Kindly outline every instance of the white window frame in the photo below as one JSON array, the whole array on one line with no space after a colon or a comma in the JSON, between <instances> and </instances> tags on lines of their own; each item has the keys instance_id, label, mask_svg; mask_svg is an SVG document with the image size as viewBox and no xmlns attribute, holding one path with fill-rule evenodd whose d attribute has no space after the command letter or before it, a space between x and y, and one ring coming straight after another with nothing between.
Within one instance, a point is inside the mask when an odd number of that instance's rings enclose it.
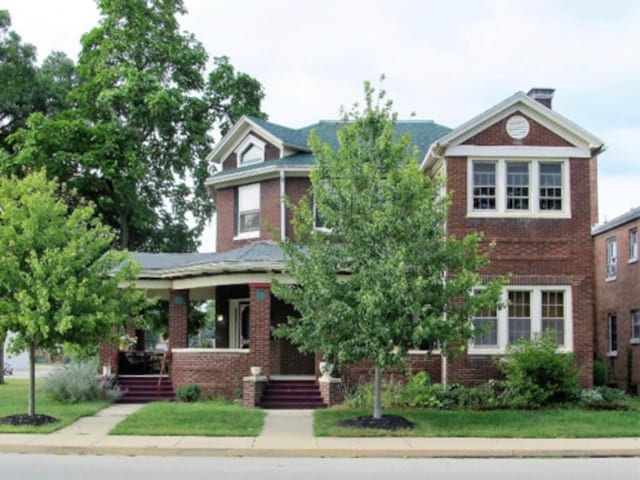
<instances>
[{"instance_id":1,"label":"white window frame","mask_svg":"<svg viewBox=\"0 0 640 480\"><path fill-rule=\"evenodd\" d=\"M497 311L497 345L491 346L475 345L470 341L468 351L469 355L494 355L506 353L509 344L508 339L509 335L508 314L508 293L515 291L526 291L530 293L531 310L530 315L531 322L530 327L532 337L542 335L542 291L563 292L564 312L564 343L558 346L558 351L562 353L572 352L574 347L573 340L572 287L568 285L532 285L516 286L507 286L502 290L500 301L505 306Z\"/></svg>"},{"instance_id":2,"label":"white window frame","mask_svg":"<svg viewBox=\"0 0 640 480\"><path fill-rule=\"evenodd\" d=\"M474 218L571 218L571 199L569 165L569 160L565 158L500 158L468 157L467 162L467 216ZM482 163L496 163L496 182L495 186L496 202L496 209L473 209L473 190L474 186L473 167L475 162ZM507 163L527 163L529 167L529 209L507 209ZM562 179L562 210L540 210L540 168L541 164L560 164Z\"/></svg>"},{"instance_id":3,"label":"white window frame","mask_svg":"<svg viewBox=\"0 0 640 480\"><path fill-rule=\"evenodd\" d=\"M617 357L618 335L618 330L617 313L608 313L608 325L607 348L608 352L607 355L609 357ZM615 346L614 343L614 337L615 339ZM613 327L615 323L615 329Z\"/></svg>"},{"instance_id":4,"label":"white window frame","mask_svg":"<svg viewBox=\"0 0 640 480\"><path fill-rule=\"evenodd\" d=\"M630 313L631 335L630 343L635 345L640 344L640 309L632 309Z\"/></svg>"},{"instance_id":5,"label":"white window frame","mask_svg":"<svg viewBox=\"0 0 640 480\"><path fill-rule=\"evenodd\" d=\"M236 217L237 231L234 240L257 238L260 236L260 232L261 200L260 196L261 194L260 183L256 183L252 184L237 187L237 193L238 197L237 202L237 212L235 212ZM257 209L259 220L257 229L243 232L241 229L241 217L243 213L252 212L256 211ZM257 196L258 202L258 208L254 209L242 210L241 200L243 195L243 191L245 195L250 195Z\"/></svg>"},{"instance_id":6,"label":"white window frame","mask_svg":"<svg viewBox=\"0 0 640 480\"><path fill-rule=\"evenodd\" d=\"M638 262L638 228L634 228L629 231L629 263Z\"/></svg>"},{"instance_id":7,"label":"white window frame","mask_svg":"<svg viewBox=\"0 0 640 480\"><path fill-rule=\"evenodd\" d=\"M265 158L265 151L266 143L255 136L250 134L242 141L234 151L237 155L237 159L238 167L242 166L251 165L259 163L264 162ZM256 160L247 161L243 161L243 155L250 147L255 147L261 150L262 154L260 158Z\"/></svg>"},{"instance_id":8,"label":"white window frame","mask_svg":"<svg viewBox=\"0 0 640 480\"><path fill-rule=\"evenodd\" d=\"M617 276L617 240L615 236L606 239L606 247L605 270L605 281L612 281L616 280Z\"/></svg>"}]
</instances>

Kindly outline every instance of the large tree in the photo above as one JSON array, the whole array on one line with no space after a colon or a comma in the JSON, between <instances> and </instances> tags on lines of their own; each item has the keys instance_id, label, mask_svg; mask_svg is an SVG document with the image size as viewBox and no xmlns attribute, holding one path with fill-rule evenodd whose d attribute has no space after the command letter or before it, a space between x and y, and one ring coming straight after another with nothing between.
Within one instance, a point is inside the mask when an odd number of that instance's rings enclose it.
<instances>
[{"instance_id":1,"label":"large tree","mask_svg":"<svg viewBox=\"0 0 640 480\"><path fill-rule=\"evenodd\" d=\"M13 137L18 154L12 166L12 172L19 172L21 168L36 169L46 165L49 178L57 177L78 191L79 196L95 203L98 213L116 232L117 245L122 248L152 251L193 251L204 226L214 211L204 183L210 172L205 158L212 144L212 127L217 125L223 130L245 113L261 116L260 103L264 95L262 85L247 75L235 71L225 56L217 58L208 82L204 76L208 57L201 43L192 35L181 30L177 17L186 13L182 0L98 0L98 6L102 15L98 25L83 37L77 69L77 85L69 96L71 108L52 119L38 114L29 119L29 128Z\"/></svg>"},{"instance_id":2,"label":"large tree","mask_svg":"<svg viewBox=\"0 0 640 480\"><path fill-rule=\"evenodd\" d=\"M314 210L306 200L294 208L294 226L297 245L288 240L281 243L286 255L286 267L295 283L276 283L274 293L295 307L299 315L277 330L277 335L288 337L305 352L322 351L326 360L344 365L369 360L374 368L375 399L373 417L381 418L381 377L387 368L405 363L407 351L412 348L440 348L448 357L460 353L474 333L470 319L478 309L497 303L500 284L495 282L472 294L473 288L482 285L478 272L488 261L479 251L480 236L476 234L457 239L447 235L445 229L449 198L443 195L440 184L419 171L416 151L408 134L397 137L391 105L367 83L365 87L365 101L361 111L356 107L346 114L338 132L339 148L335 151L313 134L309 143L317 164L311 175ZM313 228L320 218L325 229Z\"/></svg>"},{"instance_id":3,"label":"large tree","mask_svg":"<svg viewBox=\"0 0 640 480\"><path fill-rule=\"evenodd\" d=\"M71 210L60 197L57 184L46 180L44 172L38 172L21 179L0 177L0 308L0 330L13 332L10 349L15 352L28 351L30 359L30 384L29 415L35 415L35 397L34 354L37 348L53 349L62 344L68 344L89 352L95 351L100 343L111 338L138 314L147 304L144 293L131 287L119 288L122 283L136 278L137 266L129 260L127 253L111 250L114 235L95 218L93 207L86 205Z\"/></svg>"}]
</instances>

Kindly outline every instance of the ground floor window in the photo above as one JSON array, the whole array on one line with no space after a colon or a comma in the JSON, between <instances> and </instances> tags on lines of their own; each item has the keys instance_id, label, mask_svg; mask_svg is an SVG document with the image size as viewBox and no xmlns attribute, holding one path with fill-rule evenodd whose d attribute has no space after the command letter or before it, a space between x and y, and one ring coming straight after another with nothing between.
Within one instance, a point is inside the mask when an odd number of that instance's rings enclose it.
<instances>
[{"instance_id":1,"label":"ground floor window","mask_svg":"<svg viewBox=\"0 0 640 480\"><path fill-rule=\"evenodd\" d=\"M617 314L609 314L608 319L608 345L609 355L613 356L617 355Z\"/></svg>"},{"instance_id":2,"label":"ground floor window","mask_svg":"<svg viewBox=\"0 0 640 480\"><path fill-rule=\"evenodd\" d=\"M547 331L553 332L556 338L560 350L571 351L573 347L572 342L572 329L571 286L509 286L503 291L501 300L505 307L498 310L485 310L480 312L472 319L476 333L469 349L471 354L503 353L509 344L524 339L528 340Z\"/></svg>"},{"instance_id":3,"label":"ground floor window","mask_svg":"<svg viewBox=\"0 0 640 480\"><path fill-rule=\"evenodd\" d=\"M635 309L631 311L631 341L634 343L640 343L640 310Z\"/></svg>"}]
</instances>

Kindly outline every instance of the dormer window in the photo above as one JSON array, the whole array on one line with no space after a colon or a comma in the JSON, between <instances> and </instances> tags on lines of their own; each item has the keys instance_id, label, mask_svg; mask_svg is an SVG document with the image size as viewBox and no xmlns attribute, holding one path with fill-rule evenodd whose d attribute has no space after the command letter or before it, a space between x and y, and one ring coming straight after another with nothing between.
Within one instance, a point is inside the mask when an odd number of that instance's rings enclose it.
<instances>
[{"instance_id":1,"label":"dormer window","mask_svg":"<svg viewBox=\"0 0 640 480\"><path fill-rule=\"evenodd\" d=\"M240 145L237 149L236 152L238 156L238 166L243 166L263 162L265 154L265 143L253 135L249 135Z\"/></svg>"}]
</instances>

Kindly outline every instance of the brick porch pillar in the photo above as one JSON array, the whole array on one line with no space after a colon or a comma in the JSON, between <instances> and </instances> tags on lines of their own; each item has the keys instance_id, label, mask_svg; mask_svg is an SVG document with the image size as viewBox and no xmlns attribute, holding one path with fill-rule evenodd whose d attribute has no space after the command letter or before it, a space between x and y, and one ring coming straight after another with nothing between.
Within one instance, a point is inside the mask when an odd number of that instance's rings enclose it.
<instances>
[{"instance_id":1,"label":"brick porch pillar","mask_svg":"<svg viewBox=\"0 0 640 480\"><path fill-rule=\"evenodd\" d=\"M169 298L169 342L170 348L186 348L188 345L188 321L189 299L189 290L171 290Z\"/></svg>"},{"instance_id":2,"label":"brick porch pillar","mask_svg":"<svg viewBox=\"0 0 640 480\"><path fill-rule=\"evenodd\" d=\"M262 369L262 374L266 376L270 375L270 346L271 324L271 283L254 283L249 285L250 295L250 357L252 366L260 366Z\"/></svg>"}]
</instances>

